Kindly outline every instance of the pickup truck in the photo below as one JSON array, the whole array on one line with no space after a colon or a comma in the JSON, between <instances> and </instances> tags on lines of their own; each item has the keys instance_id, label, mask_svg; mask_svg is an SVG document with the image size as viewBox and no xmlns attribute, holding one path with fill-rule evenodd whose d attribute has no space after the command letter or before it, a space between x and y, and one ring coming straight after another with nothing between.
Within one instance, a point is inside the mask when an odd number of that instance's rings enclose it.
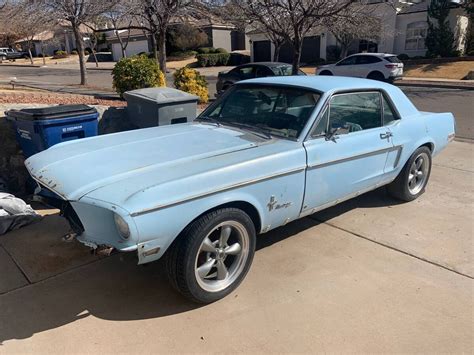
<instances>
[{"instance_id":1,"label":"pickup truck","mask_svg":"<svg viewBox=\"0 0 474 355\"><path fill-rule=\"evenodd\" d=\"M206 109L194 122L122 132L60 143L27 159L25 167L42 188L52 191L64 200L64 212L76 232L78 241L92 248L113 247L120 251L137 253L139 265L165 257L167 272L172 285L185 296L196 302L209 303L226 296L239 285L249 271L254 255L257 235L385 185L392 196L403 201L413 201L424 193L430 176L432 158L445 148L455 135L455 120L451 113L420 112L399 88L387 83L367 79L319 76L281 76L238 81Z\"/></svg>"}]
</instances>

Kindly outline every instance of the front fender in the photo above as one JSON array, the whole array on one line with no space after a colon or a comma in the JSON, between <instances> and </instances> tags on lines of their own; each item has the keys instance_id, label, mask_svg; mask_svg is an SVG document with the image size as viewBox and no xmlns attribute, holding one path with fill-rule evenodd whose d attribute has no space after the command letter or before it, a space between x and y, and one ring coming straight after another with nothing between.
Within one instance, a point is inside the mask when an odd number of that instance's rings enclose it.
<instances>
[{"instance_id":1,"label":"front fender","mask_svg":"<svg viewBox=\"0 0 474 355\"><path fill-rule=\"evenodd\" d=\"M216 207L234 202L245 202L253 206L259 214L261 229L257 232L264 232L298 218L301 208L304 190L304 169L291 174L263 181L236 189L208 195L204 197L173 205L168 207L138 215L133 218L139 232L140 240L138 245L139 257L139 263L145 263L159 259L185 227L201 215ZM152 255L146 252L153 249Z\"/></svg>"}]
</instances>

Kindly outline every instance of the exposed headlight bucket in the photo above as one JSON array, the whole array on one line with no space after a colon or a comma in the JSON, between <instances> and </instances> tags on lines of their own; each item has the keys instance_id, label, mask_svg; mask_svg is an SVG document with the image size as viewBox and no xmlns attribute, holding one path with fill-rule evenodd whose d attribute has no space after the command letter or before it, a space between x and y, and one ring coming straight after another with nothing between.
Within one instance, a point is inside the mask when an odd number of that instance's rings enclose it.
<instances>
[{"instance_id":1,"label":"exposed headlight bucket","mask_svg":"<svg viewBox=\"0 0 474 355\"><path fill-rule=\"evenodd\" d=\"M115 224L119 233L123 239L128 239L130 236L130 230L128 225L124 219L119 215L115 213L114 214L114 218Z\"/></svg>"}]
</instances>

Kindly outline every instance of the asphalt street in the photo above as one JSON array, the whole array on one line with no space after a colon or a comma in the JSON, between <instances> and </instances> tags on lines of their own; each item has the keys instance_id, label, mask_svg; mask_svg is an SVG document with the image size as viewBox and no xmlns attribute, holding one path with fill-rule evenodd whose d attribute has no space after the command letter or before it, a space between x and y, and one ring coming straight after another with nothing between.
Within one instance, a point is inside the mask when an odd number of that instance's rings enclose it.
<instances>
[{"instance_id":1,"label":"asphalt street","mask_svg":"<svg viewBox=\"0 0 474 355\"><path fill-rule=\"evenodd\" d=\"M474 106L474 91L455 89L427 88L420 87L401 87L413 101L417 108L424 111L439 112L451 112L455 115L457 123L457 138L474 140L473 118ZM77 85L79 81L79 70L70 68L44 67L43 68L11 66L0 66L0 82L10 80L8 79L15 76L19 83L28 83L45 88L49 88L53 90L60 91L62 86L73 85ZM104 92L106 93L112 91L112 78L110 70L88 70L89 85L94 88L100 93ZM206 76L209 86L210 98L214 97L215 89L215 85L217 80L217 76ZM167 83L172 84L172 74L167 74Z\"/></svg>"}]
</instances>

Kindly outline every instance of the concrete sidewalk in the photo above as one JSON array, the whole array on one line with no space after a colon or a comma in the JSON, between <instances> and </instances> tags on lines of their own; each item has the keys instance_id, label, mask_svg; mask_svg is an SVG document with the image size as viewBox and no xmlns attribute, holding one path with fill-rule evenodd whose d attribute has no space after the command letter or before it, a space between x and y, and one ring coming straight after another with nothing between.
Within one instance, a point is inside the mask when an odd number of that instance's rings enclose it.
<instances>
[{"instance_id":1,"label":"concrete sidewalk","mask_svg":"<svg viewBox=\"0 0 474 355\"><path fill-rule=\"evenodd\" d=\"M461 80L438 78L429 78L407 77L403 77L402 79L395 82L395 85L400 86L410 86L427 87L444 88L459 89L470 90L474 90L474 80Z\"/></svg>"},{"instance_id":2,"label":"concrete sidewalk","mask_svg":"<svg viewBox=\"0 0 474 355\"><path fill-rule=\"evenodd\" d=\"M472 315L474 310L473 231L473 144L454 142L434 162L432 177L425 194L416 202L401 204L387 196L381 189L260 236L254 264L244 283L230 296L214 304L200 307L186 301L168 286L161 262L138 267L132 254L118 255L103 259L90 255L84 247L60 240L69 227L54 211L41 222L0 237L0 293L0 349L6 352L38 353L197 352L251 352L255 353L270 352L411 352L474 352Z\"/></svg>"}]
</instances>

